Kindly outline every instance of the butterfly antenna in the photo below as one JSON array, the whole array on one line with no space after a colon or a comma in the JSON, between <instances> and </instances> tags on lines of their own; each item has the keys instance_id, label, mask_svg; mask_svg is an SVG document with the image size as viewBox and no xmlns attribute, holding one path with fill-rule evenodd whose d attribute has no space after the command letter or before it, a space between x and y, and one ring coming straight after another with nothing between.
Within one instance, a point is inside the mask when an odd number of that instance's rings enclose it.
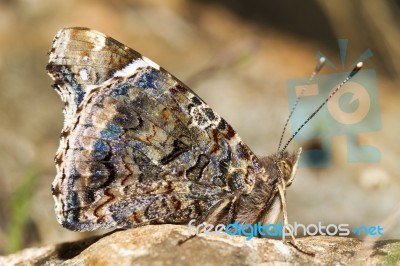
<instances>
[{"instance_id":1,"label":"butterfly antenna","mask_svg":"<svg viewBox=\"0 0 400 266\"><path fill-rule=\"evenodd\" d=\"M357 74L362 67L363 66L363 62L359 62L353 69L349 75L333 90L321 105L317 108L295 132L286 143L281 152L285 151L288 145L304 126L309 122L332 97L337 91L355 75Z\"/></svg>"},{"instance_id":2,"label":"butterfly antenna","mask_svg":"<svg viewBox=\"0 0 400 266\"><path fill-rule=\"evenodd\" d=\"M326 61L326 59L325 57L321 57L312 74L305 85L303 87L301 91L297 97L293 106L283 128L278 147L277 151L279 151L281 146L284 134L291 117L292 117L293 113L297 107L298 103L299 103L300 99L305 91L311 83L312 81L315 77L320 71L324 65Z\"/></svg>"}]
</instances>

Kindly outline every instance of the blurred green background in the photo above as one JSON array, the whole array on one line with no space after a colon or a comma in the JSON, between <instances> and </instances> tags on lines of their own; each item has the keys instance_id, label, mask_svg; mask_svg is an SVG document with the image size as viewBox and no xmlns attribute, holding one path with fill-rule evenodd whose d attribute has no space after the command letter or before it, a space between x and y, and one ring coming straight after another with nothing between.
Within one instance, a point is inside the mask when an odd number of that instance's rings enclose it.
<instances>
[{"instance_id":1,"label":"blurred green background","mask_svg":"<svg viewBox=\"0 0 400 266\"><path fill-rule=\"evenodd\" d=\"M326 169L301 169L288 193L289 221L301 223L348 223L352 226L383 224L385 238L400 238L399 220L400 170L398 164L400 152L399 136L400 34L400 1L389 0L373 1L279 1L272 2L252 0L196 1L173 0L155 1L113 0L109 1L0 0L0 254L6 254L26 247L80 239L90 234L71 232L58 225L54 213L50 185L56 173L53 161L63 120L61 100L51 87L52 82L45 70L52 39L60 27L81 26L95 29L113 37L155 61L187 84L234 127L256 154L265 155L276 150L280 134L288 113L287 97L285 89L287 79L309 76L314 66L316 52L321 51L340 66L340 60L337 40L342 37L349 40L348 61L353 63L368 47L375 55L365 62L366 68L376 69L383 130L361 135L360 141L377 147L381 151L382 161L376 164L350 164L346 162L346 141L339 137L334 140L334 167ZM300 144L307 148L315 143L295 143L288 148L293 151ZM328 67L322 73L333 73Z\"/></svg>"}]
</instances>

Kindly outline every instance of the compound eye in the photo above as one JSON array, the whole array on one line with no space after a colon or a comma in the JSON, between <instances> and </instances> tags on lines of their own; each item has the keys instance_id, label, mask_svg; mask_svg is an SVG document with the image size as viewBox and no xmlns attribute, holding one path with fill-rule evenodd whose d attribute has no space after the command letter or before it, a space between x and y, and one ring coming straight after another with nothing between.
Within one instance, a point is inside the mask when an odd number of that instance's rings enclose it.
<instances>
[{"instance_id":1,"label":"compound eye","mask_svg":"<svg viewBox=\"0 0 400 266\"><path fill-rule=\"evenodd\" d=\"M278 165L283 174L284 179L287 181L290 179L292 172L292 166L289 162L282 160L278 162Z\"/></svg>"}]
</instances>

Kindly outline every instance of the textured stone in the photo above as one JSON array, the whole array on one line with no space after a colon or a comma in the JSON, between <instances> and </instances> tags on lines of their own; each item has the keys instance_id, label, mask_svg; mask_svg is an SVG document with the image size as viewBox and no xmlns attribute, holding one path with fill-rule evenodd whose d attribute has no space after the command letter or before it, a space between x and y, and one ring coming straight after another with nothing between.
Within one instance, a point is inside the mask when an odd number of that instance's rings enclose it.
<instances>
[{"instance_id":1,"label":"textured stone","mask_svg":"<svg viewBox=\"0 0 400 266\"><path fill-rule=\"evenodd\" d=\"M303 265L307 264L332 265L374 265L380 263L392 265L400 262L400 240L390 240L374 242L363 242L354 238L317 236L298 239L299 244L302 248L316 253L315 256L306 255L290 245L284 243L280 240L254 238L247 242L245 237L222 235L196 237L187 241L179 246L179 241L187 238L187 227L176 225L151 225L130 230L114 232L102 237L95 237L80 241L45 247L27 249L5 257L0 257L0 265L122 265L242 265Z\"/></svg>"}]
</instances>

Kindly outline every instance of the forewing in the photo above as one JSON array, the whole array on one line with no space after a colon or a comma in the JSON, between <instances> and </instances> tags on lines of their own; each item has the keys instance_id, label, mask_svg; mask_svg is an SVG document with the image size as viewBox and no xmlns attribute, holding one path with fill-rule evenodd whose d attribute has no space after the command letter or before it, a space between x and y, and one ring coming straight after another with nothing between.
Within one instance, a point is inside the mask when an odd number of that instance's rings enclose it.
<instances>
[{"instance_id":1,"label":"forewing","mask_svg":"<svg viewBox=\"0 0 400 266\"><path fill-rule=\"evenodd\" d=\"M141 60L141 55L132 49L126 49L126 46L113 39L110 38L99 32L86 28L65 28L58 32L53 41L52 49L49 54L49 62L47 69L50 75L55 81L54 87L61 97L65 105L64 113L65 117L65 123L64 127L69 123L86 94L93 85L98 85L110 78L117 69L121 69L131 62Z\"/></svg>"}]
</instances>

